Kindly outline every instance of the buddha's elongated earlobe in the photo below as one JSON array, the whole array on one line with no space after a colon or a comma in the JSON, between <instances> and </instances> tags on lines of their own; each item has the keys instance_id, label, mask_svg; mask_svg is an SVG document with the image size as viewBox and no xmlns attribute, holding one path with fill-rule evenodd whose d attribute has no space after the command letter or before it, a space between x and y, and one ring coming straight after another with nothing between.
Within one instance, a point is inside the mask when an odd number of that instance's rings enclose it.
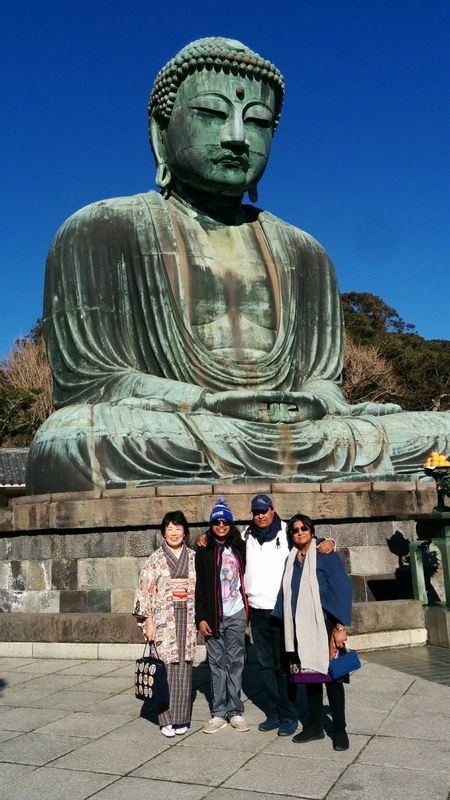
<instances>
[{"instance_id":1,"label":"buddha's elongated earlobe","mask_svg":"<svg viewBox=\"0 0 450 800\"><path fill-rule=\"evenodd\" d=\"M162 189L166 189L170 185L172 178L170 169L165 161L157 163L157 169L156 173L155 182L158 187Z\"/></svg>"},{"instance_id":2,"label":"buddha's elongated earlobe","mask_svg":"<svg viewBox=\"0 0 450 800\"><path fill-rule=\"evenodd\" d=\"M249 188L248 191L248 196L251 202L256 203L258 199L257 185L255 183L255 185Z\"/></svg>"},{"instance_id":3,"label":"buddha's elongated earlobe","mask_svg":"<svg viewBox=\"0 0 450 800\"><path fill-rule=\"evenodd\" d=\"M172 179L172 175L166 159L166 152L161 129L154 115L151 119L150 130L150 134L151 144L154 155L157 168L155 180L156 185L164 191L167 190L170 185Z\"/></svg>"}]
</instances>

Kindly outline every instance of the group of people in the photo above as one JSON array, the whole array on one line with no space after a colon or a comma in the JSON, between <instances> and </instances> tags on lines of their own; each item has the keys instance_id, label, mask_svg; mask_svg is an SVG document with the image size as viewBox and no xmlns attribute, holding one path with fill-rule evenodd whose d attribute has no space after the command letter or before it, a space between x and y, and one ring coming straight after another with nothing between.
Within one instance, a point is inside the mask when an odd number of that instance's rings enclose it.
<instances>
[{"instance_id":1,"label":"group of people","mask_svg":"<svg viewBox=\"0 0 450 800\"><path fill-rule=\"evenodd\" d=\"M171 704L158 715L161 732L166 738L184 734L190 728L192 669L198 630L204 636L211 676L212 715L202 731L214 734L229 724L238 732L248 731L241 694L246 628L250 622L256 657L265 688L266 719L257 726L261 732L277 730L279 736L292 736L295 743L324 738L322 718L323 696L322 683L326 685L334 728L333 748L345 751L349 745L346 729L343 679L334 682L328 673L329 660L343 652L347 636L345 626L351 624L351 584L331 539L317 540L312 519L297 513L286 523L279 518L269 495L259 494L251 502L252 520L241 535L226 500L219 499L211 512L209 529L198 541L196 552L189 548L189 528L182 511L168 512L161 523L163 545L150 555L141 571L133 612L147 640L155 642L159 655L167 665ZM297 735L298 715L295 703L298 683L305 683L309 708L307 721Z\"/></svg>"}]
</instances>

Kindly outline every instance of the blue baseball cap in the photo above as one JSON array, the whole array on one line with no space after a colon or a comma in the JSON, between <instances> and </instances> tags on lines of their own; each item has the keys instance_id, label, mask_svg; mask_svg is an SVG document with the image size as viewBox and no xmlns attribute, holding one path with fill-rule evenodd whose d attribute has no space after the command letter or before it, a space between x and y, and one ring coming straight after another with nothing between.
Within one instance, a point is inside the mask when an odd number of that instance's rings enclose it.
<instances>
[{"instance_id":1,"label":"blue baseball cap","mask_svg":"<svg viewBox=\"0 0 450 800\"><path fill-rule=\"evenodd\" d=\"M268 495L262 494L258 494L252 499L251 504L251 512L260 511L264 511L270 508L273 508L273 503L271 499Z\"/></svg>"}]
</instances>

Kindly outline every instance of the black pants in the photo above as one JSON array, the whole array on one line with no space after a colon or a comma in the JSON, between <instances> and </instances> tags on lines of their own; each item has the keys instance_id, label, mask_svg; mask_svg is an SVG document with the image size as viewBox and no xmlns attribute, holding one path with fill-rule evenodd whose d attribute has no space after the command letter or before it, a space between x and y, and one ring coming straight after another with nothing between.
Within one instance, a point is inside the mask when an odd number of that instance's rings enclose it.
<instances>
[{"instance_id":1,"label":"black pants","mask_svg":"<svg viewBox=\"0 0 450 800\"><path fill-rule=\"evenodd\" d=\"M252 634L258 665L260 669L266 693L267 716L285 721L297 720L298 716L295 706L296 688L290 681L287 660L284 650L284 640L282 623L271 616L271 610L265 610L250 608L250 615Z\"/></svg>"},{"instance_id":2,"label":"black pants","mask_svg":"<svg viewBox=\"0 0 450 800\"><path fill-rule=\"evenodd\" d=\"M345 700L344 687L343 683L337 682L331 682L325 684L333 722L335 734L339 730L344 730L346 726L345 713ZM323 729L322 717L323 701L323 684L319 683L315 684L305 684L308 702L308 717L305 729Z\"/></svg>"}]
</instances>

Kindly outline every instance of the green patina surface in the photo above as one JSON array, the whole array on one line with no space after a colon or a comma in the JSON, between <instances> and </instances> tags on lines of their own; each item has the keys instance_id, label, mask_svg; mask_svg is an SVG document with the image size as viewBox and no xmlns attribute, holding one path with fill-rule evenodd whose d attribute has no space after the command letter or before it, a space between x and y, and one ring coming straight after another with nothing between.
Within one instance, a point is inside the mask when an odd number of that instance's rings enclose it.
<instances>
[{"instance_id":1,"label":"green patina surface","mask_svg":"<svg viewBox=\"0 0 450 800\"><path fill-rule=\"evenodd\" d=\"M157 75L149 105L150 133L160 191L94 203L68 219L54 239L47 262L44 321L48 353L55 380L55 412L41 428L30 451L27 491L37 493L156 483L255 478L346 480L355 476L410 474L418 471L430 449L444 450L450 441L450 414L402 412L398 406L367 403L350 407L342 393L343 323L335 271L325 251L311 236L255 206L242 204L245 192L256 203L258 182L264 173L283 100L284 84L278 69L237 41L209 38L189 44Z\"/></svg>"}]
</instances>

